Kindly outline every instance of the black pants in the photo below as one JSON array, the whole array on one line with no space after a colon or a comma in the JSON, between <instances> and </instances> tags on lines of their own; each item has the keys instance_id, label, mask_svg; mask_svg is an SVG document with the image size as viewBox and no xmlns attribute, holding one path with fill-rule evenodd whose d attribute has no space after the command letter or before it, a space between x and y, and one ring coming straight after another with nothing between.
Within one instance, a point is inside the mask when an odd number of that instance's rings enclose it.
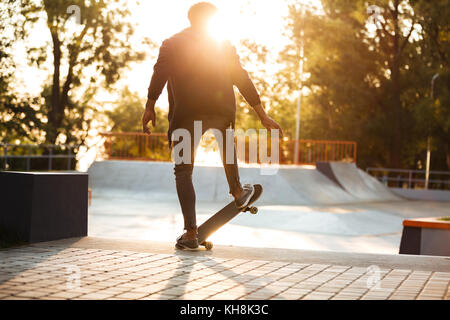
<instances>
[{"instance_id":1,"label":"black pants","mask_svg":"<svg viewBox=\"0 0 450 320\"><path fill-rule=\"evenodd\" d=\"M233 157L227 161L226 141L227 137L226 130L232 126L229 122L219 119L208 119L202 121L202 127L201 134L194 135L194 121L186 121L181 127L189 131L190 135L190 140L191 154L189 163L182 162L178 164L176 162L174 170L176 182L176 188L180 204L184 219L184 229L193 229L197 227L196 218L196 211L195 207L196 197L192 179L195 155L198 145L203 134L209 129L214 129L221 133L223 139L219 139L215 131L216 141L218 142L222 160L227 180L229 185L230 194L241 189L237 161L236 151L234 145L234 137L233 140ZM174 148L183 141L182 137L177 141L172 142ZM182 152L179 154L182 156Z\"/></svg>"}]
</instances>

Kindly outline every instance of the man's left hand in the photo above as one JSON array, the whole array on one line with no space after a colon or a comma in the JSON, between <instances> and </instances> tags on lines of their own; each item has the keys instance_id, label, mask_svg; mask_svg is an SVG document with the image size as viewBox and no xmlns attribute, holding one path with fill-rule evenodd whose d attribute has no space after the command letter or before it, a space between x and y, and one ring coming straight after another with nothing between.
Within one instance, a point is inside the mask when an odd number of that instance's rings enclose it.
<instances>
[{"instance_id":1,"label":"man's left hand","mask_svg":"<svg viewBox=\"0 0 450 320\"><path fill-rule=\"evenodd\" d=\"M270 130L272 129L279 130L280 136L283 137L283 132L279 124L274 120L268 116L264 116L261 120L262 125L267 129Z\"/></svg>"},{"instance_id":2,"label":"man's left hand","mask_svg":"<svg viewBox=\"0 0 450 320\"><path fill-rule=\"evenodd\" d=\"M151 120L152 126L155 127L156 123L156 116L154 108L154 101L150 100L147 101L147 102L145 111L142 118L143 132L147 134L151 133L149 126L148 128L148 124Z\"/></svg>"}]
</instances>

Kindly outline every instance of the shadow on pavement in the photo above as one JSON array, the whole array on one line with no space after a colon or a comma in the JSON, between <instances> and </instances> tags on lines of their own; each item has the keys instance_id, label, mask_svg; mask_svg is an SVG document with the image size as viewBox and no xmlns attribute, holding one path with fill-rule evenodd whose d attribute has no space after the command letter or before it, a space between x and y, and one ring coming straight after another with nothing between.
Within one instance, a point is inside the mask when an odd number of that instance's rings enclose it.
<instances>
[{"instance_id":1,"label":"shadow on pavement","mask_svg":"<svg viewBox=\"0 0 450 320\"><path fill-rule=\"evenodd\" d=\"M174 276L170 278L166 286L161 292L164 296L164 292L174 292L174 299L181 299L188 293L187 299L204 299L216 294L211 292L211 295L203 297L199 296L198 298L195 297L196 290L191 290L186 293L186 284L188 284L187 280L194 281L198 279L206 278L210 275L203 276L202 271L208 268L219 272L225 279L234 281L236 285L225 289L226 291L238 286L244 287L244 292L235 298L239 299L246 296L268 284L261 283L261 286L247 285L248 282L256 280L262 276L253 275L239 274L232 270L231 270L234 266L231 267L223 265L220 261L207 257L212 253L208 251L196 251L195 254L201 253L197 255L190 253L175 251L175 255L182 260L180 265L175 269ZM205 267L197 271L199 276L197 277L192 277L195 265L200 263ZM267 296L271 297L277 293L265 289ZM211 281L210 285L224 280L222 279L217 279L217 281ZM219 259L226 263L226 259ZM200 290L206 286L197 288ZM236 265L237 266L246 264L243 262L242 264ZM192 298L190 296L192 293Z\"/></svg>"},{"instance_id":2,"label":"shadow on pavement","mask_svg":"<svg viewBox=\"0 0 450 320\"><path fill-rule=\"evenodd\" d=\"M49 268L56 273L61 274L69 274L71 269L77 268L76 257L72 257L72 259L65 259L62 257L60 262L56 261L49 262L49 259L67 249L75 251L75 248L70 248L73 243L77 242L80 238L65 239L63 244L42 246L38 243L0 249L0 286L13 279L15 284L28 283L24 281L22 283L20 277L29 271L38 267ZM36 278L35 281L41 281L41 279ZM38 274L40 272L34 272Z\"/></svg>"}]
</instances>

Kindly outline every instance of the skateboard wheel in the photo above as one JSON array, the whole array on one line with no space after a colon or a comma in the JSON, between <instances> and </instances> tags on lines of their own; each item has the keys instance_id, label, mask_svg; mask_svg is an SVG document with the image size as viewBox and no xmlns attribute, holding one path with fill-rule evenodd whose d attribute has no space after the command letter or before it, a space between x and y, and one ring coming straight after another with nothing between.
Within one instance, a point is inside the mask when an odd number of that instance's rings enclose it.
<instances>
[{"instance_id":1,"label":"skateboard wheel","mask_svg":"<svg viewBox=\"0 0 450 320\"><path fill-rule=\"evenodd\" d=\"M251 214L257 214L258 210L258 208L256 207L250 207L249 210Z\"/></svg>"},{"instance_id":2,"label":"skateboard wheel","mask_svg":"<svg viewBox=\"0 0 450 320\"><path fill-rule=\"evenodd\" d=\"M213 247L213 243L208 241L207 240L204 244L204 245L206 249L207 250L211 250Z\"/></svg>"}]
</instances>

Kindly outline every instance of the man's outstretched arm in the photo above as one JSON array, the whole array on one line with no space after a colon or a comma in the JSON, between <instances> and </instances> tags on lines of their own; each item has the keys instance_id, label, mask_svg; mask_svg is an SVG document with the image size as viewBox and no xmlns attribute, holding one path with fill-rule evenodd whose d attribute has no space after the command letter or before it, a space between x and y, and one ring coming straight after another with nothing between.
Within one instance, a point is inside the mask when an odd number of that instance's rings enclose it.
<instances>
[{"instance_id":1,"label":"man's outstretched arm","mask_svg":"<svg viewBox=\"0 0 450 320\"><path fill-rule=\"evenodd\" d=\"M153 128L156 124L155 105L156 101L160 95L168 79L170 72L170 59L169 44L167 40L163 42L163 43L160 49L158 58L156 63L154 67L154 72L148 90L148 98L143 116L142 118L143 132L150 134L150 129L148 128L148 124L151 120Z\"/></svg>"},{"instance_id":2,"label":"man's outstretched arm","mask_svg":"<svg viewBox=\"0 0 450 320\"><path fill-rule=\"evenodd\" d=\"M231 46L231 63L230 68L232 80L234 85L236 85L240 92L244 97L248 104L253 107L261 104L260 97L254 85L249 76L247 71L243 68L240 62L240 58L235 49L234 46Z\"/></svg>"},{"instance_id":3,"label":"man's outstretched arm","mask_svg":"<svg viewBox=\"0 0 450 320\"><path fill-rule=\"evenodd\" d=\"M239 56L236 52L235 48L233 46L231 55L232 63L231 63L233 83L237 86L240 92L244 97L249 104L255 111L264 127L269 130L272 129L278 129L282 137L284 133L278 123L268 116L263 107L258 93L246 70L241 65Z\"/></svg>"}]
</instances>

